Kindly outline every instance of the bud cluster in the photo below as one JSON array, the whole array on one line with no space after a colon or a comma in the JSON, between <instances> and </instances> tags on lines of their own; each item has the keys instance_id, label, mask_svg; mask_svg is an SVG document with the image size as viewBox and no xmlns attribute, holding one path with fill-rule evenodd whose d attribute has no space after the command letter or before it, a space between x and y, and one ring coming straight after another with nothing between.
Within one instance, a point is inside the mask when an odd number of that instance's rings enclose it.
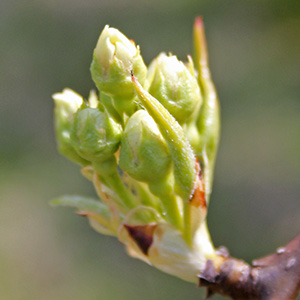
<instances>
[{"instance_id":1,"label":"bud cluster","mask_svg":"<svg viewBox=\"0 0 300 300\"><path fill-rule=\"evenodd\" d=\"M218 141L219 125L218 101L208 68L205 40L202 22L198 17L194 25L195 41L195 55L194 62L189 55L186 63L181 62L175 55L161 53L147 68L137 46L116 29L106 26L100 36L94 52L91 68L92 77L100 93L92 92L87 100L68 88L52 96L55 102L55 121L58 149L65 156L82 167L82 174L93 182L100 200L94 200L76 196L66 196L54 200L52 204L70 205L78 208L80 214L88 217L93 228L102 233L117 236L126 246L128 253L149 263L164 271L190 281L196 281L196 276L204 266L206 259L215 257L215 251L206 228L206 212L212 184L212 175Z\"/></svg>"}]
</instances>

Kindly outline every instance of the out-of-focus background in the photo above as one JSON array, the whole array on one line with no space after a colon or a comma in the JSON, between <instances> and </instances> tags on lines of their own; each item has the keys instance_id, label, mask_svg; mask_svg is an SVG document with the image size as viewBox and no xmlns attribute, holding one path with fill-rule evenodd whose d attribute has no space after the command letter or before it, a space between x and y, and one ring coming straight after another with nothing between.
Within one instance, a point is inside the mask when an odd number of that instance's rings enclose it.
<instances>
[{"instance_id":1,"label":"out-of-focus background","mask_svg":"<svg viewBox=\"0 0 300 300\"><path fill-rule=\"evenodd\" d=\"M127 256L122 246L116 239L98 234L89 227L86 219L76 216L71 209L50 207L48 203L55 196L69 194L95 195L91 184L81 176L79 168L57 154L53 126L53 104L50 95L68 86L86 96L94 86L89 73L92 52L102 28L107 24L118 28L139 44L147 65L160 51L172 52L183 60L192 50L192 24L196 15L203 15L205 23L213 77L218 90L222 109L222 136L216 167L214 190L209 211L208 223L215 246L226 245L233 255L250 261L271 252L295 236L300 229L300 0L279 1L241 0L109 0L34 0L22 1L0 0L0 262L0 299L7 300L82 300L152 300L156 299L189 300L204 299L205 291L165 274ZM212 299L224 299L216 296Z\"/></svg>"}]
</instances>

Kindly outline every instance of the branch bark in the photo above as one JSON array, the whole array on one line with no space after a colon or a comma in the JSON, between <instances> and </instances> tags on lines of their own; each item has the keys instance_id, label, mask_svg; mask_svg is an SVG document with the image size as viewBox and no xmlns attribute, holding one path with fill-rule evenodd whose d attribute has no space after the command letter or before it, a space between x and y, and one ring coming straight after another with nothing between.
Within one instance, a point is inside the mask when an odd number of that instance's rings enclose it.
<instances>
[{"instance_id":1,"label":"branch bark","mask_svg":"<svg viewBox=\"0 0 300 300\"><path fill-rule=\"evenodd\" d=\"M205 269L199 276L199 287L207 287L207 298L216 293L237 300L296 300L300 287L300 234L284 247L278 249L275 253L263 258L256 260L250 265L243 261L235 258L230 257L225 248L221 248L218 253L221 262L217 267L212 260L208 260Z\"/></svg>"}]
</instances>

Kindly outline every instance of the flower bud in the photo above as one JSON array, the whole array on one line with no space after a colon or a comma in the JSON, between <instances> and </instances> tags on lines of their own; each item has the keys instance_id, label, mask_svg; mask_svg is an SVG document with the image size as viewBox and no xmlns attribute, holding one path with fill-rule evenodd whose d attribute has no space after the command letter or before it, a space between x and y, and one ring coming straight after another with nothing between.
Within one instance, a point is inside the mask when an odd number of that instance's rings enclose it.
<instances>
[{"instance_id":1,"label":"flower bud","mask_svg":"<svg viewBox=\"0 0 300 300\"><path fill-rule=\"evenodd\" d=\"M81 96L70 89L65 88L62 93L57 93L52 96L55 104L55 110L54 114L55 122L55 127L57 143L59 152L65 156L72 161L81 165L86 165L88 162L78 155L74 149L71 143L70 136L71 129L73 124L73 116L83 103L83 100Z\"/></svg>"},{"instance_id":2,"label":"flower bud","mask_svg":"<svg viewBox=\"0 0 300 300\"><path fill-rule=\"evenodd\" d=\"M71 141L74 148L81 157L92 162L96 162L105 160L111 157L118 149L122 132L119 124L118 124L104 112L103 112L96 108L83 108L85 109L78 110L74 119L74 124L71 133Z\"/></svg>"},{"instance_id":3,"label":"flower bud","mask_svg":"<svg viewBox=\"0 0 300 300\"><path fill-rule=\"evenodd\" d=\"M93 182L97 193L102 201L98 203L94 200L68 196L57 200L52 204L76 206L80 214L88 217L93 228L102 233L117 236L126 247L129 255L139 258L163 271L192 282L198 282L197 276L207 265L208 259L213 261L218 259L206 226L207 203L211 190L213 169L219 133L219 111L217 98L209 71L202 22L195 21L195 66L190 56L186 66L174 56L160 55L149 67L148 72L137 47L117 30L106 26L101 34L96 47L91 68L92 76L100 92L98 97L92 93L85 104L80 96L68 90L54 96L56 104L56 127L59 145L63 145L61 152L74 160L87 164L82 171L85 176Z\"/></svg>"},{"instance_id":4,"label":"flower bud","mask_svg":"<svg viewBox=\"0 0 300 300\"><path fill-rule=\"evenodd\" d=\"M131 80L131 72L132 70L143 85L145 81L147 70L138 47L124 35L116 29L106 25L100 36L94 51L93 61L91 67L92 78L100 91L120 100L132 100L135 95Z\"/></svg>"},{"instance_id":5,"label":"flower bud","mask_svg":"<svg viewBox=\"0 0 300 300\"><path fill-rule=\"evenodd\" d=\"M176 56L168 56L162 52L156 59L155 64L156 64L152 82L149 88L149 93L162 103L167 110L171 113L180 124L182 124L188 121L195 110L197 110L201 104L202 99L201 98L200 89L196 79L182 62L178 60Z\"/></svg>"},{"instance_id":6,"label":"flower bud","mask_svg":"<svg viewBox=\"0 0 300 300\"><path fill-rule=\"evenodd\" d=\"M121 168L136 180L143 181L149 183L161 181L170 172L171 160L169 149L156 124L150 115L144 110L139 110L131 116L126 125L122 139L121 144L120 159L119 163Z\"/></svg>"}]
</instances>

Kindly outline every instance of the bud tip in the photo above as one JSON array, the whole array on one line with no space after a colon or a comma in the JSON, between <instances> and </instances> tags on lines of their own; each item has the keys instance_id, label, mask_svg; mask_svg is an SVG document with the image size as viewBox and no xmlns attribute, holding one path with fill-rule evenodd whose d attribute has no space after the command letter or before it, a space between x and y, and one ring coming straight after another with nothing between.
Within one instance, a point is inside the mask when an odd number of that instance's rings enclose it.
<instances>
[{"instance_id":1,"label":"bud tip","mask_svg":"<svg viewBox=\"0 0 300 300\"><path fill-rule=\"evenodd\" d=\"M195 19L194 26L199 28L203 27L203 18L201 16L197 16Z\"/></svg>"}]
</instances>

